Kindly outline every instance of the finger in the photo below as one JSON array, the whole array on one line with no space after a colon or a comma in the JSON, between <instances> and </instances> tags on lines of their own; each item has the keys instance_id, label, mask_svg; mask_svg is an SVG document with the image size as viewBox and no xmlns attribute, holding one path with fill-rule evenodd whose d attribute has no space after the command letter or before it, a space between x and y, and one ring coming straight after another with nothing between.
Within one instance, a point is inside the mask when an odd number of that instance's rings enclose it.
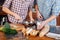
<instances>
[{"instance_id":1,"label":"finger","mask_svg":"<svg viewBox=\"0 0 60 40\"><path fill-rule=\"evenodd\" d=\"M42 18L42 16L39 17Z\"/></svg>"},{"instance_id":2,"label":"finger","mask_svg":"<svg viewBox=\"0 0 60 40\"><path fill-rule=\"evenodd\" d=\"M39 16L38 19L43 20L43 17L41 16Z\"/></svg>"},{"instance_id":3,"label":"finger","mask_svg":"<svg viewBox=\"0 0 60 40\"><path fill-rule=\"evenodd\" d=\"M23 20L20 18L16 18L16 20Z\"/></svg>"},{"instance_id":4,"label":"finger","mask_svg":"<svg viewBox=\"0 0 60 40\"><path fill-rule=\"evenodd\" d=\"M39 25L37 28L39 31L41 29Z\"/></svg>"},{"instance_id":5,"label":"finger","mask_svg":"<svg viewBox=\"0 0 60 40\"><path fill-rule=\"evenodd\" d=\"M38 26L40 27L41 30L43 27L43 25Z\"/></svg>"},{"instance_id":6,"label":"finger","mask_svg":"<svg viewBox=\"0 0 60 40\"><path fill-rule=\"evenodd\" d=\"M42 18L42 16L39 17Z\"/></svg>"}]
</instances>

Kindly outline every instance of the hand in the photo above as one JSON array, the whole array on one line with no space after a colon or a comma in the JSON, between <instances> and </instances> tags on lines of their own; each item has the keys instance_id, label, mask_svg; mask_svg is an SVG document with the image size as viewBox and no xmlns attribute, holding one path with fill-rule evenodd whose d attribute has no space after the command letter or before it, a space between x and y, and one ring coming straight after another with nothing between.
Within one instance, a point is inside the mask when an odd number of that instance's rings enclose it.
<instances>
[{"instance_id":1,"label":"hand","mask_svg":"<svg viewBox=\"0 0 60 40\"><path fill-rule=\"evenodd\" d=\"M47 22L43 21L38 25L37 24L37 29L40 30L43 28L46 23Z\"/></svg>"},{"instance_id":2,"label":"hand","mask_svg":"<svg viewBox=\"0 0 60 40\"><path fill-rule=\"evenodd\" d=\"M37 13L37 19L43 20L43 19L42 15L38 12Z\"/></svg>"},{"instance_id":3,"label":"hand","mask_svg":"<svg viewBox=\"0 0 60 40\"><path fill-rule=\"evenodd\" d=\"M14 16L16 20L22 20L22 19L19 15L15 14Z\"/></svg>"},{"instance_id":4,"label":"hand","mask_svg":"<svg viewBox=\"0 0 60 40\"><path fill-rule=\"evenodd\" d=\"M30 18L30 21L34 22L34 19L32 18Z\"/></svg>"}]
</instances>

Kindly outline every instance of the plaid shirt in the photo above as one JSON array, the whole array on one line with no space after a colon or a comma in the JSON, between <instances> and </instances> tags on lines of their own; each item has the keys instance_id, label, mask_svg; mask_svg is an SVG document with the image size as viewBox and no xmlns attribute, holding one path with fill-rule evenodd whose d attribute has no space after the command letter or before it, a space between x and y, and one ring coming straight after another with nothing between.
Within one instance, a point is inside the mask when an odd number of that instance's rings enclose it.
<instances>
[{"instance_id":1,"label":"plaid shirt","mask_svg":"<svg viewBox=\"0 0 60 40\"><path fill-rule=\"evenodd\" d=\"M8 13L8 18L10 22L15 23L22 23L25 18L26 18L28 10L29 9L27 8L32 9L33 4L34 0L5 0L5 4L4 2L3 7L7 7L8 8L13 12L18 14L22 19L23 20L19 20L19 21L14 18L14 16L13 16L9 14Z\"/></svg>"}]
</instances>

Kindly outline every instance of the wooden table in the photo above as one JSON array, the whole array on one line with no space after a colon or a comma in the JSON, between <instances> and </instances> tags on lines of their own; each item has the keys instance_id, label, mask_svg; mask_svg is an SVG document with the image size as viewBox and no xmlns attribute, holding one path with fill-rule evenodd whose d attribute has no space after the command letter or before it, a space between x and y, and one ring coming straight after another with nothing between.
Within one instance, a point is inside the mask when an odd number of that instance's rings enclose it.
<instances>
[{"instance_id":1,"label":"wooden table","mask_svg":"<svg viewBox=\"0 0 60 40\"><path fill-rule=\"evenodd\" d=\"M39 36L33 37L35 36L28 36L29 38L29 40L55 40L51 38L45 36L41 38ZM19 24L21 25L16 24L18 25L16 26L24 27L24 25Z\"/></svg>"},{"instance_id":2,"label":"wooden table","mask_svg":"<svg viewBox=\"0 0 60 40\"><path fill-rule=\"evenodd\" d=\"M54 39L45 36L41 38L39 36L34 37L34 36L28 36L29 39L28 40L54 40ZM17 34L18 36L17 37L13 36L13 40L18 40L18 37L22 37L20 36L21 35L20 32L19 35ZM17 24L17 26L24 27L24 25L21 25L21 24ZM0 35L0 37L2 37L2 35ZM8 38L8 40L12 40ZM5 36L3 36L4 38ZM0 32L1 33L1 32ZM3 34L4 35L4 34ZM0 40L1 40L1 39ZM21 39L20 40L21 40Z\"/></svg>"},{"instance_id":3,"label":"wooden table","mask_svg":"<svg viewBox=\"0 0 60 40\"><path fill-rule=\"evenodd\" d=\"M6 40L7 39L5 35L1 30L0 32L0 40Z\"/></svg>"},{"instance_id":4,"label":"wooden table","mask_svg":"<svg viewBox=\"0 0 60 40\"><path fill-rule=\"evenodd\" d=\"M29 36L29 40L54 40L56 39L49 38L45 36L41 38L38 36L37 37Z\"/></svg>"}]
</instances>

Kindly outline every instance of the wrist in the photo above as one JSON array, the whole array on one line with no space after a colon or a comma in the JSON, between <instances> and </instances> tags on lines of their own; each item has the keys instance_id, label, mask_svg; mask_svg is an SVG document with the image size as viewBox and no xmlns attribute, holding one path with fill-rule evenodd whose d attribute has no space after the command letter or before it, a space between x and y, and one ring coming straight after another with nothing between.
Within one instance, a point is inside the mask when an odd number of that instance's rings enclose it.
<instances>
[{"instance_id":1,"label":"wrist","mask_svg":"<svg viewBox=\"0 0 60 40\"><path fill-rule=\"evenodd\" d=\"M49 22L45 20L44 23L47 24Z\"/></svg>"}]
</instances>

